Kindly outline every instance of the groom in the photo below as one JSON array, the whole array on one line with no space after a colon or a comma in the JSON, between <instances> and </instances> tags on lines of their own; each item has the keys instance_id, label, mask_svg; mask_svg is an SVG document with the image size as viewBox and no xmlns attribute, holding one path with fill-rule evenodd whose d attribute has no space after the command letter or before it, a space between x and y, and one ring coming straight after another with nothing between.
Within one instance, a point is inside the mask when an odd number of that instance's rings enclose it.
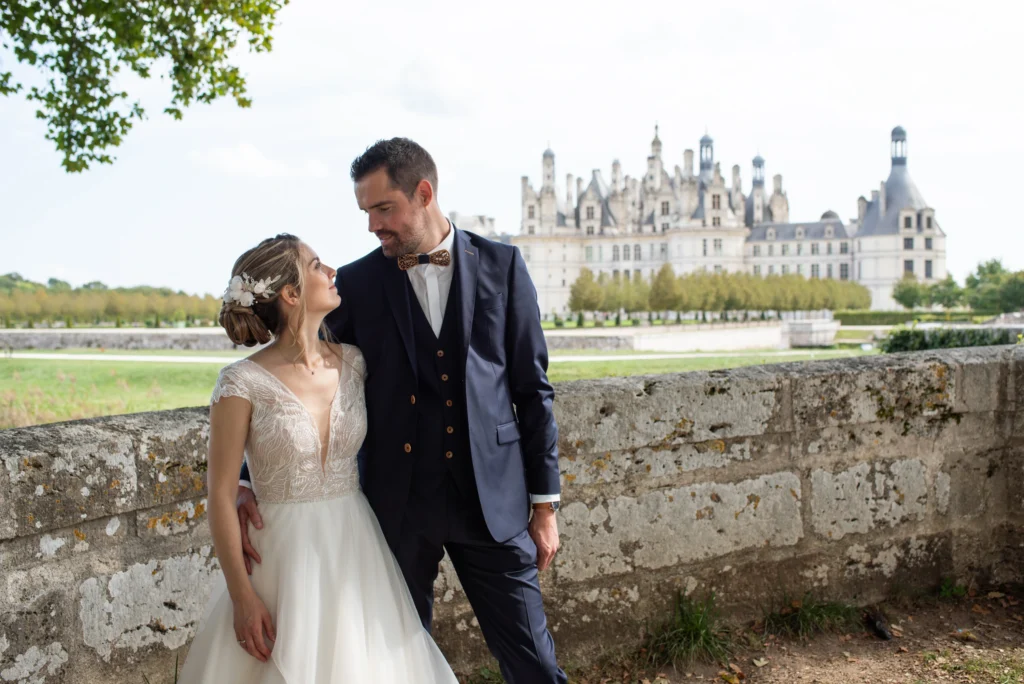
<instances>
[{"instance_id":1,"label":"groom","mask_svg":"<svg viewBox=\"0 0 1024 684\"><path fill-rule=\"evenodd\" d=\"M369 430L359 455L361 484L403 572L424 626L430 630L437 565L446 549L505 680L517 684L566 683L567 677L557 664L537 578L558 550L557 511L560 490L552 387L546 376L548 361L535 290L519 250L457 229L445 218L437 202L438 173L429 153L410 139L396 138L377 142L352 163L351 174L359 207L368 215L370 231L379 239L381 248L340 269L335 282L343 303L326 321L336 340L359 346L367 362L366 395ZM259 521L252 491L242 488L238 499L244 546L251 556L246 523Z\"/></svg>"}]
</instances>

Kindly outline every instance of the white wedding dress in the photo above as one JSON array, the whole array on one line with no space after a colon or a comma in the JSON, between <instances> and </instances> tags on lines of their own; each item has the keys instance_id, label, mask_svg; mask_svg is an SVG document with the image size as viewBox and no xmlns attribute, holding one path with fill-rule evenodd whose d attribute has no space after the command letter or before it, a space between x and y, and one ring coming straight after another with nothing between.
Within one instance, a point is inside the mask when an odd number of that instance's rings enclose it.
<instances>
[{"instance_id":1,"label":"white wedding dress","mask_svg":"<svg viewBox=\"0 0 1024 684\"><path fill-rule=\"evenodd\" d=\"M356 455L367 429L364 389L365 362L358 348L343 345L343 370L333 402L326 463L322 468L320 438L313 417L293 393L271 373L247 358L222 369L210 404L230 395L245 398L253 405L245 451L252 482L264 524L261 530L250 527L251 539L263 562L253 564L251 582L273 618L277 638L270 661L262 664L238 645L233 627L233 606L221 575L216 582L180 676L182 684L239 684L458 683L451 669L420 620L402 574L384 538L374 514L359 487Z\"/></svg>"}]
</instances>

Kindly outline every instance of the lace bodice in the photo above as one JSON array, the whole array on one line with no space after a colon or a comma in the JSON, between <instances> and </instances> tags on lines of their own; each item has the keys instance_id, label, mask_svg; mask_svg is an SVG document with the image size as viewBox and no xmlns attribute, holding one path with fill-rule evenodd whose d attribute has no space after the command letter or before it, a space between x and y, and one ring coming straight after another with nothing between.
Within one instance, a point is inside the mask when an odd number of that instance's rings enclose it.
<instances>
[{"instance_id":1,"label":"lace bodice","mask_svg":"<svg viewBox=\"0 0 1024 684\"><path fill-rule=\"evenodd\" d=\"M365 360L357 347L342 345L344 361L338 387L331 406L328 445L325 464L321 466L322 445L315 420L296 395L275 376L254 362L244 358L223 368L213 391L211 405L224 397L235 396L248 400L253 407L245 450L252 486L259 502L289 503L321 500L345 495L359 490L357 455L366 433L367 424L364 394Z\"/></svg>"}]
</instances>

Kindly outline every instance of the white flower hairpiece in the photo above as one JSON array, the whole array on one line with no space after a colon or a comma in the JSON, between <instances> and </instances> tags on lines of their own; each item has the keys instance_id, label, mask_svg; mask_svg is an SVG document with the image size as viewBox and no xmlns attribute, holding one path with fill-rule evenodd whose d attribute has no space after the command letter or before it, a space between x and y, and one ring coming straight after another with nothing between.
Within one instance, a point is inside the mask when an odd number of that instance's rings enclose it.
<instances>
[{"instance_id":1,"label":"white flower hairpiece","mask_svg":"<svg viewBox=\"0 0 1024 684\"><path fill-rule=\"evenodd\" d=\"M235 302L244 307L251 307L258 296L268 300L274 295L274 291L269 287L282 277L279 275L274 277L256 281L246 274L233 276L223 296L223 301Z\"/></svg>"}]
</instances>

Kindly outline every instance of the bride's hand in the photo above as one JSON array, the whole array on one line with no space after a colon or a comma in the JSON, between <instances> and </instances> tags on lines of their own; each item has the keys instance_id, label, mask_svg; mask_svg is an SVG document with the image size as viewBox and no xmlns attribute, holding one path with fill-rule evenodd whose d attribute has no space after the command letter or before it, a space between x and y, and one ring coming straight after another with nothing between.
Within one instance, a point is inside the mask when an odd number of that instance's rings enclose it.
<instances>
[{"instance_id":1,"label":"bride's hand","mask_svg":"<svg viewBox=\"0 0 1024 684\"><path fill-rule=\"evenodd\" d=\"M262 600L252 591L233 603L234 611L234 629L239 646L246 650L251 656L265 663L270 658L271 648L276 639L271 617Z\"/></svg>"}]
</instances>

